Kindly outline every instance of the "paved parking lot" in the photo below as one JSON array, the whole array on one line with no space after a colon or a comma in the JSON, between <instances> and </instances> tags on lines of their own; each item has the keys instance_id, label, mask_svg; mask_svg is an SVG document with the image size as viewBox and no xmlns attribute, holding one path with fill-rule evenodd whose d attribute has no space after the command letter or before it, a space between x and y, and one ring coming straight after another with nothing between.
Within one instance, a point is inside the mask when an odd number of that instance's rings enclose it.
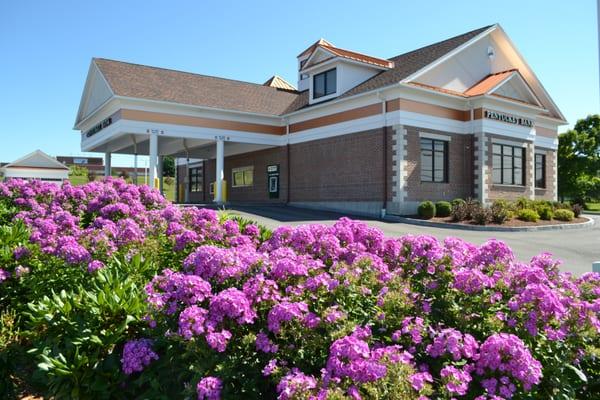
<instances>
[{"instance_id":1,"label":"paved parking lot","mask_svg":"<svg viewBox=\"0 0 600 400\"><path fill-rule=\"evenodd\" d=\"M519 260L528 261L531 257L544 251L550 252L557 258L563 261L563 269L574 273L578 275L591 270L592 261L600 261L600 217L589 215L597 220L593 227L585 229L530 232L481 232L419 226L396 222L389 222L359 217L354 217L382 230L386 236L395 237L407 234L427 234L442 239L448 236L454 236L478 244L485 242L488 238L495 238L505 241L514 251ZM233 206L228 211L254 220L271 229L281 225L297 225L309 223L332 224L344 214L322 211L310 210L284 206Z\"/></svg>"}]
</instances>

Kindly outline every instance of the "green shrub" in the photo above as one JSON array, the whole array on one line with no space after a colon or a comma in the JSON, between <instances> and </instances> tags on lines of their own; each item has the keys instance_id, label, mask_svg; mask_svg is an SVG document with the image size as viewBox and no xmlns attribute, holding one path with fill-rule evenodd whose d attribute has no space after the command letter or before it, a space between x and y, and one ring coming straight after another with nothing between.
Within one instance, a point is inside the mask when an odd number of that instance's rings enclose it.
<instances>
[{"instance_id":1,"label":"green shrub","mask_svg":"<svg viewBox=\"0 0 600 400\"><path fill-rule=\"evenodd\" d=\"M460 204L464 204L467 202L464 199L460 198L456 198L451 201L451 205L454 206Z\"/></svg>"},{"instance_id":2,"label":"green shrub","mask_svg":"<svg viewBox=\"0 0 600 400\"><path fill-rule=\"evenodd\" d=\"M517 218L524 221L533 222L537 222L540 218L540 216L535 210L531 209L522 209L517 212Z\"/></svg>"},{"instance_id":3,"label":"green shrub","mask_svg":"<svg viewBox=\"0 0 600 400\"><path fill-rule=\"evenodd\" d=\"M560 209L555 211L554 217L556 220L565 221L569 221L573 220L575 216L573 212L573 211L565 209Z\"/></svg>"},{"instance_id":4,"label":"green shrub","mask_svg":"<svg viewBox=\"0 0 600 400\"><path fill-rule=\"evenodd\" d=\"M546 220L547 221L552 220L554 214L551 207L546 205L544 206L538 206L536 211L539 215L542 220Z\"/></svg>"},{"instance_id":5,"label":"green shrub","mask_svg":"<svg viewBox=\"0 0 600 400\"><path fill-rule=\"evenodd\" d=\"M439 217L449 217L452 209L452 204L446 201L440 201L435 204L436 210L436 216Z\"/></svg>"},{"instance_id":6,"label":"green shrub","mask_svg":"<svg viewBox=\"0 0 600 400\"><path fill-rule=\"evenodd\" d=\"M418 215L422 218L426 219L430 219L434 217L436 214L436 207L434 203L430 201L423 201L418 207Z\"/></svg>"},{"instance_id":7,"label":"green shrub","mask_svg":"<svg viewBox=\"0 0 600 400\"><path fill-rule=\"evenodd\" d=\"M528 199L524 197L519 197L514 203L515 207L517 210L528 209L534 209L535 205L534 206L534 201Z\"/></svg>"},{"instance_id":8,"label":"green shrub","mask_svg":"<svg viewBox=\"0 0 600 400\"><path fill-rule=\"evenodd\" d=\"M504 200L495 200L490 208L490 217L492 222L498 224L502 224L506 221L511 217L507 202Z\"/></svg>"},{"instance_id":9,"label":"green shrub","mask_svg":"<svg viewBox=\"0 0 600 400\"><path fill-rule=\"evenodd\" d=\"M491 213L489 209L484 206L480 205L473 207L472 214L472 219L475 224L481 225L485 225L491 221Z\"/></svg>"}]
</instances>

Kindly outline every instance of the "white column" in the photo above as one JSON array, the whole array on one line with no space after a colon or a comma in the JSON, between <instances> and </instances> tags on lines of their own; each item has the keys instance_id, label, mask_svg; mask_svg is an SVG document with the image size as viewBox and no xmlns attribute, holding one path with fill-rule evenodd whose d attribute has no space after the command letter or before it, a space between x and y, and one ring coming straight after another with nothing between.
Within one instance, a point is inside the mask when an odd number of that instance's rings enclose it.
<instances>
[{"instance_id":1,"label":"white column","mask_svg":"<svg viewBox=\"0 0 600 400\"><path fill-rule=\"evenodd\" d=\"M157 131L151 131L149 141L149 180L148 185L156 189L155 179L157 176L158 140Z\"/></svg>"},{"instance_id":2,"label":"white column","mask_svg":"<svg viewBox=\"0 0 600 400\"><path fill-rule=\"evenodd\" d=\"M477 158L475 163L477 176L476 183L476 194L478 199L482 204L486 204L488 200L488 146L489 146L485 132L479 132L475 134L476 141L475 147Z\"/></svg>"},{"instance_id":3,"label":"white column","mask_svg":"<svg viewBox=\"0 0 600 400\"><path fill-rule=\"evenodd\" d=\"M133 184L136 185L138 184L138 158L137 149L134 155L134 165L133 180Z\"/></svg>"},{"instance_id":4,"label":"white column","mask_svg":"<svg viewBox=\"0 0 600 400\"><path fill-rule=\"evenodd\" d=\"M158 167L157 165L158 172L159 186L159 190L161 193L162 195L163 191L163 163L164 159L162 155L161 155L159 156L158 157Z\"/></svg>"},{"instance_id":5,"label":"white column","mask_svg":"<svg viewBox=\"0 0 600 400\"><path fill-rule=\"evenodd\" d=\"M109 152L105 152L105 157L104 164L105 162L104 169L104 176L106 177L111 176L111 153Z\"/></svg>"},{"instance_id":6,"label":"white column","mask_svg":"<svg viewBox=\"0 0 600 400\"><path fill-rule=\"evenodd\" d=\"M223 203L222 188L223 177L224 161L224 143L223 139L217 139L216 144L216 164L215 203Z\"/></svg>"}]
</instances>

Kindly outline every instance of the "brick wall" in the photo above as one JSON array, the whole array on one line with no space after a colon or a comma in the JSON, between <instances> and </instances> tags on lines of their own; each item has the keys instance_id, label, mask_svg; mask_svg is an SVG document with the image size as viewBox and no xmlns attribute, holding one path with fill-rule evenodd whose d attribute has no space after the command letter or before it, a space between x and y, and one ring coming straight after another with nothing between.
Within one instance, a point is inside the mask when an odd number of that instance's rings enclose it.
<instances>
[{"instance_id":1,"label":"brick wall","mask_svg":"<svg viewBox=\"0 0 600 400\"><path fill-rule=\"evenodd\" d=\"M273 202L275 203L287 201L287 150L285 146L281 146L233 156L225 157L224 162L224 178L227 182L227 201L236 202ZM232 187L232 168L252 166L254 168L253 185L242 187ZM280 168L279 193L279 199L270 199L267 186L267 165L279 164ZM215 181L215 160L206 160L205 188L206 198L209 199L209 187L210 183Z\"/></svg>"},{"instance_id":2,"label":"brick wall","mask_svg":"<svg viewBox=\"0 0 600 400\"><path fill-rule=\"evenodd\" d=\"M290 145L290 162L291 182L290 201L295 202L326 201L336 202L341 201L356 202L365 201L382 201L384 196L384 162L387 176L387 199L392 200L392 129L387 127L386 145L384 146L384 128L296 144ZM384 157L384 147L388 148Z\"/></svg>"},{"instance_id":3,"label":"brick wall","mask_svg":"<svg viewBox=\"0 0 600 400\"><path fill-rule=\"evenodd\" d=\"M405 151L406 184L407 192L406 201L417 201L430 200L434 201L445 200L451 200L455 198L465 198L473 196L473 167L474 163L473 152L473 135L463 135L405 126L407 138L407 147ZM425 132L448 136L450 140L448 146L448 183L421 182L420 155L421 157L419 132Z\"/></svg>"}]
</instances>

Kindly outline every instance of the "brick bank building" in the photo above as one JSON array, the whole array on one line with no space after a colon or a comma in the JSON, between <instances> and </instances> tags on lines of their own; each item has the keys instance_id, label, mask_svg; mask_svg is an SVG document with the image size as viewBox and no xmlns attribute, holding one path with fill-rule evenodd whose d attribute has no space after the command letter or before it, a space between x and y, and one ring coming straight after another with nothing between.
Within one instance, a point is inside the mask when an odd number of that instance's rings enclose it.
<instances>
[{"instance_id":1,"label":"brick bank building","mask_svg":"<svg viewBox=\"0 0 600 400\"><path fill-rule=\"evenodd\" d=\"M370 215L413 213L419 201L474 197L484 202L522 197L555 200L557 196L557 127L566 124L564 117L508 36L499 25L491 25L389 59L385 59L343 49L321 38L297 56L298 88L277 76L258 84L97 58L91 62L75 126L81 133L81 151L103 152L109 166L112 153L148 155L150 180L158 187L162 185L161 158L168 155L177 157L178 202L191 203L226 202L237 203L281 203Z\"/></svg>"}]
</instances>

